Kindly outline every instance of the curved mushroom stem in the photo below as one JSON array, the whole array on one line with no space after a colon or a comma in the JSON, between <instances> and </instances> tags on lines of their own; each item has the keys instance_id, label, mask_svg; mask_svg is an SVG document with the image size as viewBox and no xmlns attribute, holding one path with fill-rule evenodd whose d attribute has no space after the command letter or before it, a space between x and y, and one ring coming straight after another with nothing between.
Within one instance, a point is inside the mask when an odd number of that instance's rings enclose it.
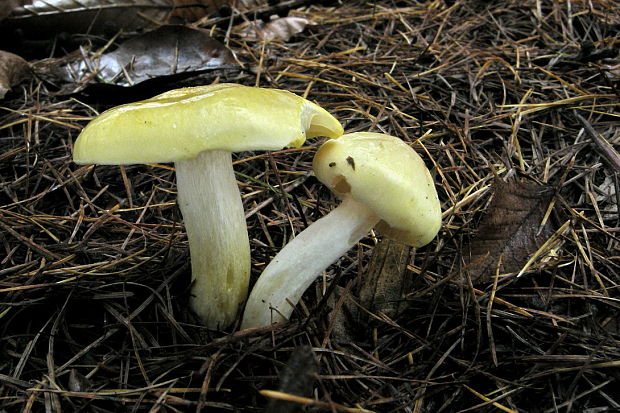
<instances>
[{"instance_id":1,"label":"curved mushroom stem","mask_svg":"<svg viewBox=\"0 0 620 413\"><path fill-rule=\"evenodd\" d=\"M192 308L209 328L225 328L233 322L240 307L247 295L250 270L250 248L244 211L238 186L233 171L231 153L226 151L211 151L201 153L197 158L175 162L177 180L178 200L188 236L192 269L192 286L190 304Z\"/></svg>"},{"instance_id":2,"label":"curved mushroom stem","mask_svg":"<svg viewBox=\"0 0 620 413\"><path fill-rule=\"evenodd\" d=\"M273 323L287 320L303 293L319 275L370 231L381 220L369 208L347 196L339 206L328 214L315 222L291 241L282 249L265 269L254 286L247 302L241 326L242 329L269 325Z\"/></svg>"}]
</instances>

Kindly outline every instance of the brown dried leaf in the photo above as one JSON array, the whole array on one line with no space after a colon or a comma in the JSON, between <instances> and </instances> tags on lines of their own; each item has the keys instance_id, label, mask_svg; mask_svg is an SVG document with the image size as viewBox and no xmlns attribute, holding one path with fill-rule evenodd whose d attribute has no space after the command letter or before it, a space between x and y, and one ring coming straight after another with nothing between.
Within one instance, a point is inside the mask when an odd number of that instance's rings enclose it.
<instances>
[{"instance_id":1,"label":"brown dried leaf","mask_svg":"<svg viewBox=\"0 0 620 413\"><path fill-rule=\"evenodd\" d=\"M331 314L333 324L332 331L332 337L335 341L344 342L354 340L360 331L366 331L370 320L369 313L378 315L384 314L391 318L405 310L406 306L405 295L412 289L413 279L407 271L411 248L403 243L385 238L377 244L373 251L368 270L355 280L355 286L351 292L337 290L334 297L336 302L330 303L334 310ZM343 303L338 303L341 299Z\"/></svg>"},{"instance_id":2,"label":"brown dried leaf","mask_svg":"<svg viewBox=\"0 0 620 413\"><path fill-rule=\"evenodd\" d=\"M236 0L170 0L174 7L171 10L164 23L173 23L176 21L180 20L184 22L191 22L196 21L215 12L224 6L232 4Z\"/></svg>"},{"instance_id":3,"label":"brown dried leaf","mask_svg":"<svg viewBox=\"0 0 620 413\"><path fill-rule=\"evenodd\" d=\"M231 3L231 0L145 0L138 1L132 0L36 0L20 7L13 8L3 24L8 25L15 29L19 28L26 32L35 30L39 34L56 33L60 29L65 32L72 33L85 33L96 34L105 32L109 33L155 27L161 24L174 23L180 20L193 21L216 11L224 5Z\"/></svg>"},{"instance_id":4,"label":"brown dried leaf","mask_svg":"<svg viewBox=\"0 0 620 413\"><path fill-rule=\"evenodd\" d=\"M278 390L283 393L303 397L311 397L314 383L316 379L318 371L318 364L311 346L301 346L294 349L285 367L279 375L280 384ZM275 399L271 399L265 411L269 413L293 413L299 411L299 406L297 403Z\"/></svg>"},{"instance_id":5,"label":"brown dried leaf","mask_svg":"<svg viewBox=\"0 0 620 413\"><path fill-rule=\"evenodd\" d=\"M77 392L84 392L89 390L92 386L91 381L85 376L75 369L71 369L68 381L68 387L70 391Z\"/></svg>"},{"instance_id":6,"label":"brown dried leaf","mask_svg":"<svg viewBox=\"0 0 620 413\"><path fill-rule=\"evenodd\" d=\"M481 222L476 236L466 250L468 253L465 258L466 265L474 282L483 282L496 273L498 263L501 257L500 273L517 272L525 265L530 257L551 235L553 231L548 221L540 228L544 216L553 195L553 191L550 187L532 183L527 183L516 181L504 182L499 179L494 182L494 195L489 205L487 213Z\"/></svg>"},{"instance_id":7,"label":"brown dried leaf","mask_svg":"<svg viewBox=\"0 0 620 413\"><path fill-rule=\"evenodd\" d=\"M29 63L15 54L0 50L0 99L4 98L7 92L11 90L12 87L31 77L32 73Z\"/></svg>"},{"instance_id":8,"label":"brown dried leaf","mask_svg":"<svg viewBox=\"0 0 620 413\"><path fill-rule=\"evenodd\" d=\"M411 277L406 275L411 247L403 243L385 238L374 248L368 270L362 277L360 281L359 297L360 303L364 308L375 314L383 313L392 317L403 310L403 297L409 291L411 284ZM358 320L362 323L366 320Z\"/></svg>"},{"instance_id":9,"label":"brown dried leaf","mask_svg":"<svg viewBox=\"0 0 620 413\"><path fill-rule=\"evenodd\" d=\"M175 74L222 68L229 68L237 65L233 53L221 43L210 37L206 31L182 26L165 26L156 30L134 37L120 45L117 49L109 53L71 64L65 67L68 79L75 83L84 83L84 79L95 80L120 86L131 86L149 79Z\"/></svg>"},{"instance_id":10,"label":"brown dried leaf","mask_svg":"<svg viewBox=\"0 0 620 413\"><path fill-rule=\"evenodd\" d=\"M300 17L285 17L273 19L268 23L260 21L245 23L236 27L236 30L239 36L244 38L249 41L264 40L280 40L286 42L292 37L304 31L306 27L316 25L313 21Z\"/></svg>"},{"instance_id":11,"label":"brown dried leaf","mask_svg":"<svg viewBox=\"0 0 620 413\"><path fill-rule=\"evenodd\" d=\"M11 14L14 10L26 4L30 4L32 2L29 0L0 0L0 20Z\"/></svg>"}]
</instances>

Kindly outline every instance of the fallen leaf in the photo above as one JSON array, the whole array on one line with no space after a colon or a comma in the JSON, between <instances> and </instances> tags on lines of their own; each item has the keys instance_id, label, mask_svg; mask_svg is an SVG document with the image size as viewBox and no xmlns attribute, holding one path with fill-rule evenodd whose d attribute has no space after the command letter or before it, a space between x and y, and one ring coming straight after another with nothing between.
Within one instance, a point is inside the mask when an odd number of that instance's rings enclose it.
<instances>
[{"instance_id":1,"label":"fallen leaf","mask_svg":"<svg viewBox=\"0 0 620 413\"><path fill-rule=\"evenodd\" d=\"M131 86L147 80L163 76L214 69L235 67L237 63L232 52L221 43L210 37L206 31L198 29L193 29L183 26L164 26L158 29L130 39L123 43L115 50L97 57L94 53L87 59L67 65L65 69L68 81L84 85L89 82L95 81L122 86Z\"/></svg>"},{"instance_id":2,"label":"fallen leaf","mask_svg":"<svg viewBox=\"0 0 620 413\"><path fill-rule=\"evenodd\" d=\"M223 5L230 4L231 0L85 0L78 1L72 0L35 0L26 3L22 0L10 0L20 7L13 7L3 23L11 29L20 29L24 32L44 36L61 31L68 33L87 33L91 34L110 33L115 33L121 30L128 31L147 28L156 27L162 24L177 23L181 21L195 21L220 9Z\"/></svg>"},{"instance_id":3,"label":"fallen leaf","mask_svg":"<svg viewBox=\"0 0 620 413\"><path fill-rule=\"evenodd\" d=\"M11 90L12 87L31 77L32 73L29 63L15 54L0 50L0 99L4 98L7 92Z\"/></svg>"},{"instance_id":4,"label":"fallen leaf","mask_svg":"<svg viewBox=\"0 0 620 413\"><path fill-rule=\"evenodd\" d=\"M70 391L77 392L84 392L89 390L92 386L92 382L85 376L75 369L71 369L68 381L68 387Z\"/></svg>"},{"instance_id":5,"label":"fallen leaf","mask_svg":"<svg viewBox=\"0 0 620 413\"><path fill-rule=\"evenodd\" d=\"M198 20L203 17L208 16L215 12L224 6L233 4L236 0L169 0L173 5L173 7L166 18L163 22L169 24L181 21L184 22L193 22Z\"/></svg>"},{"instance_id":6,"label":"fallen leaf","mask_svg":"<svg viewBox=\"0 0 620 413\"><path fill-rule=\"evenodd\" d=\"M0 20L11 14L14 10L26 4L30 4L32 2L28 0L0 0Z\"/></svg>"},{"instance_id":7,"label":"fallen leaf","mask_svg":"<svg viewBox=\"0 0 620 413\"><path fill-rule=\"evenodd\" d=\"M280 40L286 42L292 37L304 31L306 27L316 25L316 23L305 18L297 17L285 17L274 19L267 23L260 21L261 20L247 23L237 26L236 31L239 36L244 38L249 41L264 40Z\"/></svg>"},{"instance_id":8,"label":"fallen leaf","mask_svg":"<svg viewBox=\"0 0 620 413\"><path fill-rule=\"evenodd\" d=\"M465 249L466 253L464 260L473 282L484 282L495 274L501 258L500 273L517 272L526 264L530 256L552 235L553 231L548 220L542 228L539 228L553 195L552 187L516 181L504 182L498 178L493 185L494 189L493 196L487 211L480 224L476 235L470 245Z\"/></svg>"},{"instance_id":9,"label":"fallen leaf","mask_svg":"<svg viewBox=\"0 0 620 413\"><path fill-rule=\"evenodd\" d=\"M329 304L333 309L330 319L333 324L331 338L338 342L344 342L355 340L361 331L367 331L370 320L370 314L378 315L384 314L391 319L406 309L407 303L404 298L412 288L414 279L407 269L410 255L411 247L403 243L385 238L374 247L368 269L356 279L351 291L341 290L335 291L334 298Z\"/></svg>"},{"instance_id":10,"label":"fallen leaf","mask_svg":"<svg viewBox=\"0 0 620 413\"><path fill-rule=\"evenodd\" d=\"M278 391L286 394L303 397L311 397L314 384L318 371L318 366L316 358L312 349L310 346L301 346L294 349L286 365L279 376L279 386ZM275 399L270 399L269 403L265 411L271 413L293 413L299 411L299 405L293 402Z\"/></svg>"},{"instance_id":11,"label":"fallen leaf","mask_svg":"<svg viewBox=\"0 0 620 413\"><path fill-rule=\"evenodd\" d=\"M385 238L374 248L368 269L361 277L358 297L362 307L375 314L383 313L392 318L404 309L404 297L410 289L412 278L407 273L407 267L411 247L400 242ZM367 312L361 312L360 317L369 317ZM358 321L363 324L366 320L362 318Z\"/></svg>"}]
</instances>

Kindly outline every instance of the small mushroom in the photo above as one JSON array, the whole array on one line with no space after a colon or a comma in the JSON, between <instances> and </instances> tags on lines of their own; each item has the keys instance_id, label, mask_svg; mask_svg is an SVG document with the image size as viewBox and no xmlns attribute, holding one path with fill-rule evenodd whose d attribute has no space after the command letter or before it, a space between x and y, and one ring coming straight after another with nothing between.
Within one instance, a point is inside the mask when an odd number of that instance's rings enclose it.
<instances>
[{"instance_id":1,"label":"small mushroom","mask_svg":"<svg viewBox=\"0 0 620 413\"><path fill-rule=\"evenodd\" d=\"M338 207L311 225L286 245L265 269L252 290L245 309L241 328L264 326L287 320L303 293L320 274L370 231L375 226L386 236L416 247L429 243L437 234L441 225L441 210L433 180L421 157L408 145L396 137L375 133L352 133L324 143L315 155L313 166L317 178L331 189L343 201Z\"/></svg>"},{"instance_id":2,"label":"small mushroom","mask_svg":"<svg viewBox=\"0 0 620 413\"><path fill-rule=\"evenodd\" d=\"M232 166L231 151L274 150L289 146L301 146L306 137L323 136L334 138L342 135L342 127L336 119L318 105L287 91L249 87L233 84L220 84L172 90L144 101L119 106L104 112L85 127L74 145L74 161L79 164L123 164L175 162L179 203L188 235L193 281L190 306L210 329L227 327L234 319L240 306L246 298L250 271L250 250L243 206Z\"/></svg>"}]
</instances>

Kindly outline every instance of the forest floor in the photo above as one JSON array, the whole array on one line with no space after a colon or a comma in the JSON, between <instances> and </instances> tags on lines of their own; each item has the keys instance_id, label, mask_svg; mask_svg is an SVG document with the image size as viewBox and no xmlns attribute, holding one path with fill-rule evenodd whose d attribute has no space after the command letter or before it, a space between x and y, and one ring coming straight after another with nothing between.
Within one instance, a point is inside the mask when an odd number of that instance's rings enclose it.
<instances>
[{"instance_id":1,"label":"forest floor","mask_svg":"<svg viewBox=\"0 0 620 413\"><path fill-rule=\"evenodd\" d=\"M258 40L240 36L231 27L241 16L205 19L199 25L232 50L241 65L202 72L179 79L169 77L145 87L87 88L68 93L47 77L50 60L28 55L37 76L15 87L0 105L0 411L23 411L265 411L292 412L304 404L306 411L359 412L599 412L620 410L620 217L620 159L614 148L620 144L620 9L614 0L436 1L294 3L287 14L315 22L288 40ZM346 132L369 131L395 135L418 151L435 178L443 213L443 227L431 244L416 249L383 240L379 232L372 232L330 268L305 294L289 323L245 331L205 329L188 309L190 270L187 240L176 198L175 174L171 164L112 166L75 165L72 161L72 145L86 123L106 108L175 87L225 82L289 90L321 105L342 122ZM246 210L252 253L252 281L290 238L334 208L338 201L312 174L312 157L323 139L312 139L299 149L235 154L235 167ZM382 290L399 298L387 307L377 301ZM295 399L289 405L275 401L288 394ZM130 35L101 42L118 43ZM368 279L380 285L369 290Z\"/></svg>"}]
</instances>

